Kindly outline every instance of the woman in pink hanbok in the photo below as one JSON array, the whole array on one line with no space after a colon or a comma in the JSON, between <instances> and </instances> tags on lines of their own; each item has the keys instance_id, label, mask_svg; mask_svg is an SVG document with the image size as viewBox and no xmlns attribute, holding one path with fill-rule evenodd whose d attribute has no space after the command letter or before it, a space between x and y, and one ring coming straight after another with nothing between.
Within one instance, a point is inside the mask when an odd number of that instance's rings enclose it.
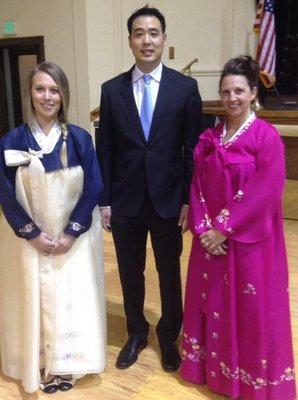
<instances>
[{"instance_id":1,"label":"woman in pink hanbok","mask_svg":"<svg viewBox=\"0 0 298 400\"><path fill-rule=\"evenodd\" d=\"M259 400L295 400L295 384L289 308L288 277L282 218L281 201L285 178L284 161L284 148L278 133L273 126L257 118L251 110L251 104L256 96L259 71L257 64L248 56L241 56L231 60L225 65L220 81L220 94L222 103L227 113L227 120L212 129L208 129L200 136L200 140L194 151L195 167L191 188L189 223L193 238L186 288L184 326L181 374L183 379L199 384L207 384L212 391L226 395L232 399Z\"/></svg>"}]
</instances>

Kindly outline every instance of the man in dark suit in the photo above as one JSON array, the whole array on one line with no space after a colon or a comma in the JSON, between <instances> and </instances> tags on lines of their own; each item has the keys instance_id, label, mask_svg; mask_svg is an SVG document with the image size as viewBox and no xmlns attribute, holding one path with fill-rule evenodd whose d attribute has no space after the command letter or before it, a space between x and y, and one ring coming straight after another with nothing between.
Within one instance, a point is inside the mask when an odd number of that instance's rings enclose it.
<instances>
[{"instance_id":1,"label":"man in dark suit","mask_svg":"<svg viewBox=\"0 0 298 400\"><path fill-rule=\"evenodd\" d=\"M146 347L149 325L143 314L145 290L144 276L147 234L150 233L156 265L159 277L162 314L156 328L161 351L161 364L166 371L176 370L180 363L180 356L175 343L180 331L182 322L182 302L179 258L182 250L182 232L187 230L188 194L193 165L192 152L202 128L202 118L201 101L196 81L164 66L161 62L165 41L165 19L158 9L146 7L136 11L128 20L129 44L135 58L136 63L131 70L118 76L102 85L99 132L97 140L97 148L105 186L104 195L101 204L102 223L105 230L112 231L117 257L127 320L128 340L119 354L116 365L120 369L127 368L135 362L141 350Z\"/></svg>"}]
</instances>

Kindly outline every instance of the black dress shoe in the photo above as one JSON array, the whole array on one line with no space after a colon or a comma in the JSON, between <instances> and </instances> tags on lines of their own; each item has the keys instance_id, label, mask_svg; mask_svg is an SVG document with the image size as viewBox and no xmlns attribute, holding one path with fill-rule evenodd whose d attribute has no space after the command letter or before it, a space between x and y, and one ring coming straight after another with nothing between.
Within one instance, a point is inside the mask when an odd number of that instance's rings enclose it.
<instances>
[{"instance_id":1,"label":"black dress shoe","mask_svg":"<svg viewBox=\"0 0 298 400\"><path fill-rule=\"evenodd\" d=\"M168 372L174 371L178 369L180 365L181 359L181 357L175 344L176 343L160 343L161 357L161 364L164 370Z\"/></svg>"},{"instance_id":2,"label":"black dress shoe","mask_svg":"<svg viewBox=\"0 0 298 400\"><path fill-rule=\"evenodd\" d=\"M147 340L145 339L141 339L132 337L128 339L128 340L120 352L117 359L116 366L119 369L125 369L129 367L136 362L137 359L139 354L147 345Z\"/></svg>"},{"instance_id":3,"label":"black dress shoe","mask_svg":"<svg viewBox=\"0 0 298 400\"><path fill-rule=\"evenodd\" d=\"M62 376L61 376L59 377L58 378L58 386L59 390L65 392L63 391L67 391L71 389L72 389L76 382L76 379L72 377L68 378L66 378Z\"/></svg>"},{"instance_id":4,"label":"black dress shoe","mask_svg":"<svg viewBox=\"0 0 298 400\"><path fill-rule=\"evenodd\" d=\"M44 393L48 394L52 394L56 392L57 392L58 388L58 383L56 375L54 378L49 381L41 381L40 384L40 388Z\"/></svg>"}]
</instances>

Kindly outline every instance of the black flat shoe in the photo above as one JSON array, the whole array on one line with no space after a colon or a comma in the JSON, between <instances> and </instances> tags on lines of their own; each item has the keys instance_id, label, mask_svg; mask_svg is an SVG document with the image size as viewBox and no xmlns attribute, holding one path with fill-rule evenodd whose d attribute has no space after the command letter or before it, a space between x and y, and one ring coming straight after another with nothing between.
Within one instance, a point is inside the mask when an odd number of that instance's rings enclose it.
<instances>
[{"instance_id":1,"label":"black flat shoe","mask_svg":"<svg viewBox=\"0 0 298 400\"><path fill-rule=\"evenodd\" d=\"M72 389L76 382L76 379L74 378L67 378L59 376L58 379L58 387L60 391L67 391L71 389Z\"/></svg>"},{"instance_id":2,"label":"black flat shoe","mask_svg":"<svg viewBox=\"0 0 298 400\"><path fill-rule=\"evenodd\" d=\"M136 362L139 354L147 345L147 339L141 339L132 337L128 339L128 340L120 352L117 359L116 366L119 369L125 369L129 367Z\"/></svg>"},{"instance_id":3,"label":"black flat shoe","mask_svg":"<svg viewBox=\"0 0 298 400\"><path fill-rule=\"evenodd\" d=\"M176 371L179 367L181 362L181 357L179 353L175 343L160 343L161 357L161 364L164 370L168 372Z\"/></svg>"},{"instance_id":4,"label":"black flat shoe","mask_svg":"<svg viewBox=\"0 0 298 400\"><path fill-rule=\"evenodd\" d=\"M52 394L56 392L57 392L58 388L58 380L56 376L53 379L47 382L41 381L40 384L40 388L44 393L48 394Z\"/></svg>"}]
</instances>

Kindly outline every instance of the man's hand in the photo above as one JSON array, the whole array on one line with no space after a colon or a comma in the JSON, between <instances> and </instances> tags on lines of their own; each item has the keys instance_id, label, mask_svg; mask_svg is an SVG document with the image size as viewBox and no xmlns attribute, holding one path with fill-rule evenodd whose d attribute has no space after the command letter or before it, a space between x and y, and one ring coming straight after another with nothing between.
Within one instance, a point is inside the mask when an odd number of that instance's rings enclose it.
<instances>
[{"instance_id":1,"label":"man's hand","mask_svg":"<svg viewBox=\"0 0 298 400\"><path fill-rule=\"evenodd\" d=\"M179 217L178 226L182 227L181 228L182 233L185 233L188 229L188 212L189 206L185 204L184 204L181 209L180 215Z\"/></svg>"},{"instance_id":2,"label":"man's hand","mask_svg":"<svg viewBox=\"0 0 298 400\"><path fill-rule=\"evenodd\" d=\"M51 254L56 244L56 243L47 233L43 232L41 232L38 236L30 240L29 241L30 244L40 253L47 256Z\"/></svg>"},{"instance_id":3,"label":"man's hand","mask_svg":"<svg viewBox=\"0 0 298 400\"><path fill-rule=\"evenodd\" d=\"M111 230L111 226L110 222L111 218L111 207L107 206L109 207L101 208L100 210L101 220L103 229L110 233Z\"/></svg>"},{"instance_id":4,"label":"man's hand","mask_svg":"<svg viewBox=\"0 0 298 400\"><path fill-rule=\"evenodd\" d=\"M63 233L62 233L57 242L52 252L53 255L63 254L67 252L71 248L74 243L76 239L76 237L74 236Z\"/></svg>"}]
</instances>

